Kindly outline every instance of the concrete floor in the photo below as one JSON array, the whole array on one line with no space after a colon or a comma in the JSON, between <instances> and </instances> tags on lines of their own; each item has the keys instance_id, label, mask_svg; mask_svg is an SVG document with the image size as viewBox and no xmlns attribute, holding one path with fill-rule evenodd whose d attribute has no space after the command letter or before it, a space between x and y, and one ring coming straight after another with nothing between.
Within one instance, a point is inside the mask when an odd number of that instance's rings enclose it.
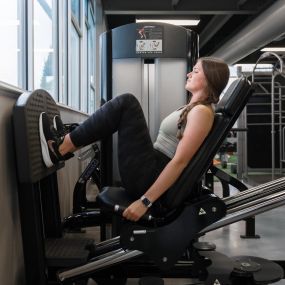
<instances>
[{"instance_id":1,"label":"concrete floor","mask_svg":"<svg viewBox=\"0 0 285 285\"><path fill-rule=\"evenodd\" d=\"M239 236L245 233L245 222L241 221L211 232L200 238L200 241L209 241L214 243L217 248L216 250L230 257L234 256L243 255L255 256L272 260L285 260L285 207L283 206L256 216L256 234L260 235L260 239L244 239ZM164 285L172 285L193 284L191 279L164 279ZM128 279L127 285L135 285L139 284L138 279ZM215 183L215 191L219 192L220 183ZM273 284L285 285L285 279ZM92 285L97 284L93 281L91 279L87 285Z\"/></svg>"}]
</instances>

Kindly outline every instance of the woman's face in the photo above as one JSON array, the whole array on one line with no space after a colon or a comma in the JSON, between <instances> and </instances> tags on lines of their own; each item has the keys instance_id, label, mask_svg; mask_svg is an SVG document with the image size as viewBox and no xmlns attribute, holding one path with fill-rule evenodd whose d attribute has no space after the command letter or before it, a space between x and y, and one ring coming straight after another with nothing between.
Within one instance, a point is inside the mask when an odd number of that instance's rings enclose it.
<instances>
[{"instance_id":1,"label":"woman's face","mask_svg":"<svg viewBox=\"0 0 285 285\"><path fill-rule=\"evenodd\" d=\"M206 86L206 80L202 66L202 64L199 60L193 68L192 72L188 73L187 75L187 79L185 87L186 90L192 93L194 93L198 91L202 91L205 90Z\"/></svg>"}]
</instances>

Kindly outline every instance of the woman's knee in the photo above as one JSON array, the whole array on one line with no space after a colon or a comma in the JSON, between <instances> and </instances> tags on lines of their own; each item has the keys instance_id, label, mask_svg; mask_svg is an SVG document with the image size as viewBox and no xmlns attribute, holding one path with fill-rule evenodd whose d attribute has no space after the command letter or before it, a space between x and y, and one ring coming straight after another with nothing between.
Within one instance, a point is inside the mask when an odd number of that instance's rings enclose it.
<instances>
[{"instance_id":1,"label":"woman's knee","mask_svg":"<svg viewBox=\"0 0 285 285\"><path fill-rule=\"evenodd\" d=\"M120 101L125 102L129 105L130 104L140 104L138 100L133 94L129 93L125 93L125 94L120 95L117 97Z\"/></svg>"}]
</instances>

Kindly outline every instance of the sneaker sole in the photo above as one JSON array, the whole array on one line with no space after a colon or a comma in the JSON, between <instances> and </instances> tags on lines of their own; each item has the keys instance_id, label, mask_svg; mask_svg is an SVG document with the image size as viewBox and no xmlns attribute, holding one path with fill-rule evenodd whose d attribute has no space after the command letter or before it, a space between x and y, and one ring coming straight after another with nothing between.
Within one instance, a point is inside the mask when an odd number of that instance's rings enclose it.
<instances>
[{"instance_id":1,"label":"sneaker sole","mask_svg":"<svg viewBox=\"0 0 285 285\"><path fill-rule=\"evenodd\" d=\"M53 126L56 131L57 129L56 119L55 119L57 115L53 117Z\"/></svg>"},{"instance_id":2,"label":"sneaker sole","mask_svg":"<svg viewBox=\"0 0 285 285\"><path fill-rule=\"evenodd\" d=\"M39 127L40 137L41 147L42 155L45 165L49 168L53 166L54 165L50 158L49 153L49 148L47 144L47 142L44 135L42 121L42 114L44 113L43 111L40 115L39 122Z\"/></svg>"}]
</instances>

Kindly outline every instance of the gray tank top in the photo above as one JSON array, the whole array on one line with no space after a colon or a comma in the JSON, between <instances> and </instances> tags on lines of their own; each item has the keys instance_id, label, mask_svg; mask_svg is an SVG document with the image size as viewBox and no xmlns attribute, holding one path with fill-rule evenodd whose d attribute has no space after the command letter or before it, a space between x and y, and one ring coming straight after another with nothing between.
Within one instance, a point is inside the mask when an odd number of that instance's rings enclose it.
<instances>
[{"instance_id":1,"label":"gray tank top","mask_svg":"<svg viewBox=\"0 0 285 285\"><path fill-rule=\"evenodd\" d=\"M178 121L181 113L183 109L183 107L173 112L164 119L161 123L156 141L154 144L154 148L158 150L170 158L173 158L176 151L177 146L180 140L176 137L178 129L177 124Z\"/></svg>"},{"instance_id":2,"label":"gray tank top","mask_svg":"<svg viewBox=\"0 0 285 285\"><path fill-rule=\"evenodd\" d=\"M167 156L172 159L174 157L179 140L176 136L178 130L177 123L179 119L180 115L183 110L185 106L183 106L177 110L173 112L164 119L161 124L160 127L156 141L154 144L154 148L158 150ZM211 104L211 106L214 113L215 108L214 104Z\"/></svg>"}]
</instances>

